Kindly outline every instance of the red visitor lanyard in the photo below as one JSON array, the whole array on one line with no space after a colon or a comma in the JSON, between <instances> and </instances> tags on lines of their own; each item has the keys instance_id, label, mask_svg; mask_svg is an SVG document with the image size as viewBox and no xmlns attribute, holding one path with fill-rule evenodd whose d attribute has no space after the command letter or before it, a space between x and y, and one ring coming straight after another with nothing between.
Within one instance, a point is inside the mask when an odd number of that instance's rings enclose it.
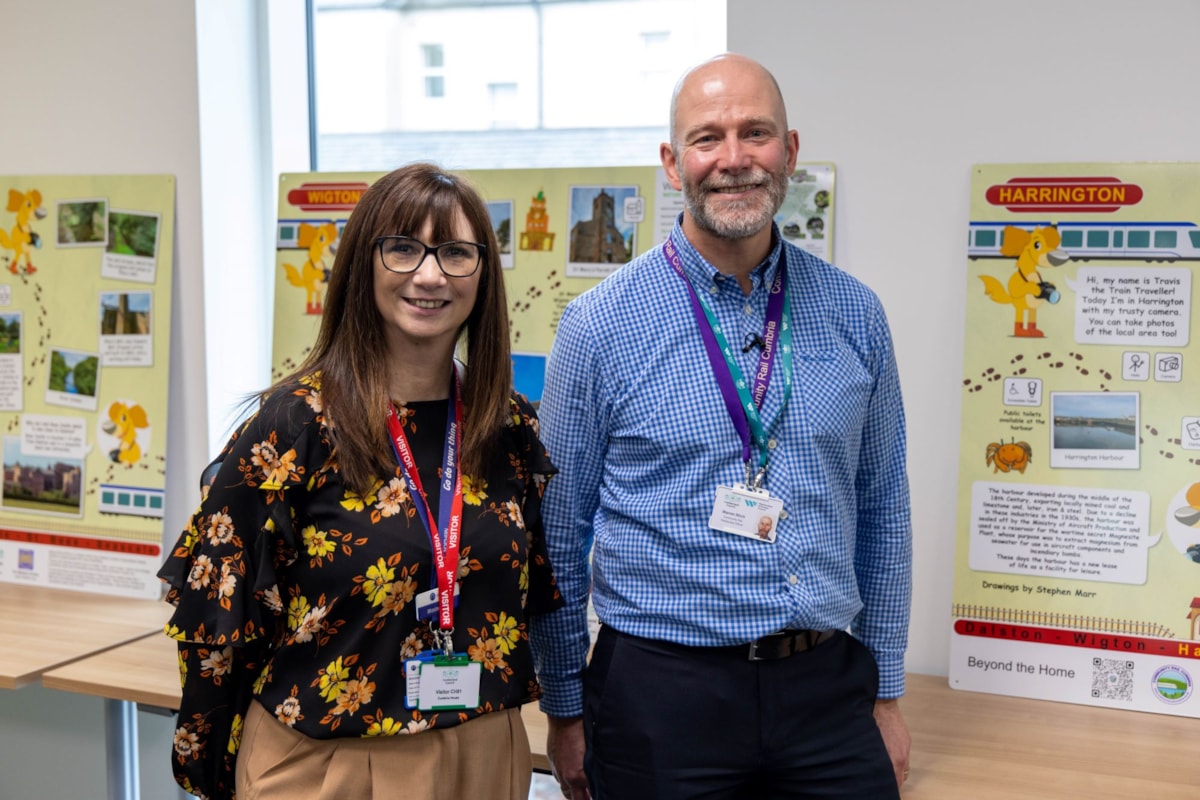
<instances>
[{"instance_id":1,"label":"red visitor lanyard","mask_svg":"<svg viewBox=\"0 0 1200 800\"><path fill-rule=\"evenodd\" d=\"M454 597L458 569L463 501L462 485L457 452L461 444L461 434L458 421L462 418L462 406L457 377L455 373L449 403L439 496L439 520L435 520L429 506L413 455L394 407L389 403L388 428L397 459L420 518L429 535L433 551L438 590L439 628L447 633L454 630Z\"/></svg>"}]
</instances>

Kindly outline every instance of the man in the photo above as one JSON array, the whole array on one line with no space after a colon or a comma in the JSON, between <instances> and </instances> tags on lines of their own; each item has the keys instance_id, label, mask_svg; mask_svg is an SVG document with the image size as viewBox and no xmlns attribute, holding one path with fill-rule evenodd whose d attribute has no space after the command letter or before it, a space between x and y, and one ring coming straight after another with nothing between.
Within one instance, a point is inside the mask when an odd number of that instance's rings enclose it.
<instances>
[{"instance_id":1,"label":"man","mask_svg":"<svg viewBox=\"0 0 1200 800\"><path fill-rule=\"evenodd\" d=\"M799 135L788 127L781 93L772 75L749 58L727 53L692 69L679 81L671 105L671 142L660 149L670 184L684 192L685 208L668 242L641 256L568 305L559 324L539 413L545 440L560 473L547 489L543 509L550 555L567 607L536 621L531 629L550 727L547 753L568 798L896 798L907 771L910 738L895 699L902 695L911 581L911 545L903 412L889 329L878 298L854 278L782 241L774 222L796 162ZM585 673L588 645L586 605L589 588L602 626ZM776 536L761 542L754 527L761 516L770 516Z\"/></svg>"}]
</instances>

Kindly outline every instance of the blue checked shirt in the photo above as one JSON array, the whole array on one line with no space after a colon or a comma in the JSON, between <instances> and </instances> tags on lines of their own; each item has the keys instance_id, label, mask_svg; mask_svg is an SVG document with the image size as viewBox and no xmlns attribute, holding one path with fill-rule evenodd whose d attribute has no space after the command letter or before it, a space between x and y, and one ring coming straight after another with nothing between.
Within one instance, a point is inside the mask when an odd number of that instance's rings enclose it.
<instances>
[{"instance_id":1,"label":"blue checked shirt","mask_svg":"<svg viewBox=\"0 0 1200 800\"><path fill-rule=\"evenodd\" d=\"M560 473L547 486L543 509L549 555L566 606L531 622L531 637L544 694L540 707L552 717L582 714L581 678L589 645L586 605L589 588L600 621L630 635L698 646L736 645L783 628L848 629L871 650L880 668L880 699L903 695L911 584L911 534L903 407L887 318L877 297L855 278L774 236L775 249L752 274L753 290L747 297L733 277L721 275L693 249L677 223L673 235L689 278L698 292L707 292L744 376L752 377L759 350L742 353L743 337L761 334L780 247L786 260L794 347L793 388L785 408L779 357L760 412L770 440L765 489L784 502L774 545L710 529L708 524L718 485L731 486L746 479L741 442L722 400L683 284L658 245L570 303L562 315L549 361L545 392L539 408L542 436Z\"/></svg>"}]
</instances>

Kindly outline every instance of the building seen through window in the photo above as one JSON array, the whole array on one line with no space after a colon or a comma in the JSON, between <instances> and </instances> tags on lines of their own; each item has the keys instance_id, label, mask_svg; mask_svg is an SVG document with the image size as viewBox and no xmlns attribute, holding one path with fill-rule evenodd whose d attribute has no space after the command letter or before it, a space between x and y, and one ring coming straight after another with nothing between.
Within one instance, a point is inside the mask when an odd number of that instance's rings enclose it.
<instances>
[{"instance_id":1,"label":"building seen through window","mask_svg":"<svg viewBox=\"0 0 1200 800\"><path fill-rule=\"evenodd\" d=\"M675 81L688 66L726 50L726 0L314 0L313 13L317 169L324 171L388 170L412 160L432 160L452 169L521 168L658 164L658 145L667 138L668 104Z\"/></svg>"}]
</instances>

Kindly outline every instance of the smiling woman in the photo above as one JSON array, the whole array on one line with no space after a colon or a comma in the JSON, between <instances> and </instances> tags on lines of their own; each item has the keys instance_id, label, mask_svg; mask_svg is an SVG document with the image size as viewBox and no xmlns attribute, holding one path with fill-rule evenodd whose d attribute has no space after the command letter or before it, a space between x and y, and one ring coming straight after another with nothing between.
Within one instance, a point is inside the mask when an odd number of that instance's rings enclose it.
<instances>
[{"instance_id":1,"label":"smiling woman","mask_svg":"<svg viewBox=\"0 0 1200 800\"><path fill-rule=\"evenodd\" d=\"M530 787L531 753L518 707L540 695L526 631L529 616L556 608L561 601L543 549L540 496L554 470L540 441L533 407L512 391L505 294L495 237L483 200L460 176L418 162L395 170L369 187L351 214L335 255L318 340L300 368L263 392L258 411L219 455L207 495L160 572L177 607L167 632L178 641L184 688L173 758L176 779L187 790L213 798L252 796L259 798L394 797L397 784L414 797L447 796L526 800ZM282 769L275 753L291 752Z\"/></svg>"}]
</instances>

